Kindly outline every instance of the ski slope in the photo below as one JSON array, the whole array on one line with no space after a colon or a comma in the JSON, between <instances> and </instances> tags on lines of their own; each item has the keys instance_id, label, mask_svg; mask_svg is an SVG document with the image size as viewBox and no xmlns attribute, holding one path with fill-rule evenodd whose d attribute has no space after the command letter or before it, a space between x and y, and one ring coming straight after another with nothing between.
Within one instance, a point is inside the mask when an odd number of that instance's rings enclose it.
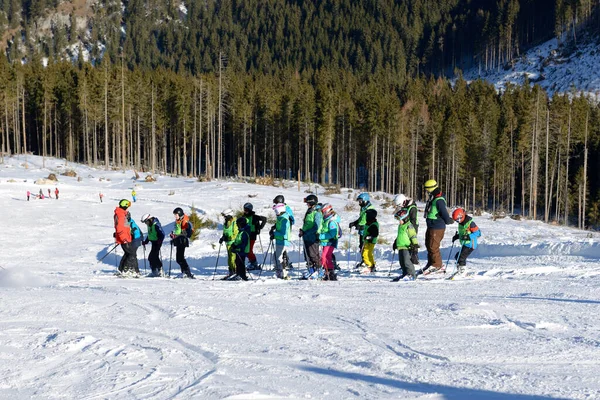
<instances>
[{"instance_id":1,"label":"ski slope","mask_svg":"<svg viewBox=\"0 0 600 400\"><path fill-rule=\"evenodd\" d=\"M272 217L271 200L282 193L296 214L295 238L306 207L301 200L316 187L286 182L286 189L224 180L200 183L193 179L158 176L157 182L135 181L133 171L106 171L78 165L65 165L64 160L42 158L13 156L0 165L0 200L3 237L0 263L0 399L391 399L600 399L600 261L599 234L530 221L494 220L488 215L474 218L482 231L481 246L472 256L467 267L473 276L453 281L437 279L390 283L398 268L397 256L392 264L391 244L398 228L389 209L381 209L382 200L373 201L379 212L383 243L376 247L378 274L366 276L349 271L356 262L357 237L346 228L359 211L343 211L357 191L325 196L317 186L320 201L332 203L343 219L344 236L336 257L342 268L337 282L276 280L268 269L248 282L219 281L227 270L224 249L220 253L214 281L221 231L205 229L185 253L197 280L156 278L122 279L113 276L122 252L101 259L112 245L113 211L119 199L129 198L134 184L139 200L129 209L137 222L146 211L158 217L168 233L173 227L172 209L181 205L187 213L193 204L202 216L217 221L223 208L240 209L245 202L252 201L258 214ZM26 201L26 191L36 192L59 187L61 198ZM36 185L34 181L73 168L80 178L61 176L57 185ZM449 226L442 244L442 257L447 259L455 226ZM296 277L302 269L296 239L290 255ZM268 242L268 229L255 247L260 262ZM169 241L161 248L165 269L169 269ZM424 242L425 225L422 219L419 240ZM173 259L172 275L180 271ZM140 270L145 270L139 248ZM99 191L105 195L103 204L99 200Z\"/></svg>"}]
</instances>

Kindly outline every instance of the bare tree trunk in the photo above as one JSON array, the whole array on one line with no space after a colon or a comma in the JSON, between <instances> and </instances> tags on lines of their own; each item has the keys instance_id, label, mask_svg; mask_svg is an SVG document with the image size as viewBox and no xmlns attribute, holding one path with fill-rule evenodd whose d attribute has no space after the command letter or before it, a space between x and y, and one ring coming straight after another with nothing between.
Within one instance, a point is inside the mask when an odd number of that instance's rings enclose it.
<instances>
[{"instance_id":1,"label":"bare tree trunk","mask_svg":"<svg viewBox=\"0 0 600 400\"><path fill-rule=\"evenodd\" d=\"M122 159L122 168L125 169L127 168L127 163L126 140L126 134L125 115L124 80L124 72L123 57L121 54L121 59L122 63L121 68L121 95L122 99L121 110L121 125L122 151L121 155Z\"/></svg>"},{"instance_id":2,"label":"bare tree trunk","mask_svg":"<svg viewBox=\"0 0 600 400\"><path fill-rule=\"evenodd\" d=\"M223 54L219 53L219 88L218 111L218 140L217 147L218 145L217 166L217 178L221 178L222 174L222 55Z\"/></svg>"},{"instance_id":3,"label":"bare tree trunk","mask_svg":"<svg viewBox=\"0 0 600 400\"><path fill-rule=\"evenodd\" d=\"M153 175L156 171L157 167L157 153L156 130L155 118L154 103L154 85L152 82L151 95L151 168Z\"/></svg>"},{"instance_id":4,"label":"bare tree trunk","mask_svg":"<svg viewBox=\"0 0 600 400\"><path fill-rule=\"evenodd\" d=\"M585 137L584 140L584 156L583 179L583 189L582 187L583 195L581 225L581 229L585 229L586 225L586 217L587 183L587 178L588 156L588 133L589 113L589 109L586 115Z\"/></svg>"},{"instance_id":5,"label":"bare tree trunk","mask_svg":"<svg viewBox=\"0 0 600 400\"><path fill-rule=\"evenodd\" d=\"M105 170L109 170L109 148L108 115L108 77L107 66L105 66L105 100L104 104L105 118L104 130L105 135L104 152Z\"/></svg>"},{"instance_id":6,"label":"bare tree trunk","mask_svg":"<svg viewBox=\"0 0 600 400\"><path fill-rule=\"evenodd\" d=\"M549 220L549 181L548 183L549 178L548 174L549 164L549 108L547 111L546 141L546 148L545 171L545 176L544 180L545 184L545 199L544 220L547 224Z\"/></svg>"},{"instance_id":7,"label":"bare tree trunk","mask_svg":"<svg viewBox=\"0 0 600 400\"><path fill-rule=\"evenodd\" d=\"M566 160L565 183L565 190L564 197L565 195L564 205L565 209L564 216L564 224L568 226L569 206L569 171L570 149L571 123L572 109L570 105L569 109L568 128L567 138L566 153Z\"/></svg>"}]
</instances>

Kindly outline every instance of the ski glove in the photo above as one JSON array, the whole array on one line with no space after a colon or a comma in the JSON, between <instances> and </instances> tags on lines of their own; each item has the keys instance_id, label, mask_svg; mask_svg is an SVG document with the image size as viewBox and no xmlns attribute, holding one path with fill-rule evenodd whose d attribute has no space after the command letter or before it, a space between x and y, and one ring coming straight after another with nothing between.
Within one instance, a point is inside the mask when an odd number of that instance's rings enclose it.
<instances>
[{"instance_id":1,"label":"ski glove","mask_svg":"<svg viewBox=\"0 0 600 400\"><path fill-rule=\"evenodd\" d=\"M397 250L397 244L395 240L393 243L393 244L392 248L393 246L393 251Z\"/></svg>"},{"instance_id":2,"label":"ski glove","mask_svg":"<svg viewBox=\"0 0 600 400\"><path fill-rule=\"evenodd\" d=\"M299 237L302 237L304 234L304 232L301 228L299 231Z\"/></svg>"},{"instance_id":3,"label":"ski glove","mask_svg":"<svg viewBox=\"0 0 600 400\"><path fill-rule=\"evenodd\" d=\"M224 237L222 236L219 240L219 244L222 244L224 241Z\"/></svg>"},{"instance_id":4,"label":"ski glove","mask_svg":"<svg viewBox=\"0 0 600 400\"><path fill-rule=\"evenodd\" d=\"M459 239L459 236L457 232L452 238L452 242L454 243L455 241Z\"/></svg>"},{"instance_id":5,"label":"ski glove","mask_svg":"<svg viewBox=\"0 0 600 400\"><path fill-rule=\"evenodd\" d=\"M175 239L176 235L174 233L170 233L170 235L169 235L171 239Z\"/></svg>"},{"instance_id":6,"label":"ski glove","mask_svg":"<svg viewBox=\"0 0 600 400\"><path fill-rule=\"evenodd\" d=\"M143 244L144 246L148 244L149 242L148 238L147 240L146 238L143 242Z\"/></svg>"},{"instance_id":7,"label":"ski glove","mask_svg":"<svg viewBox=\"0 0 600 400\"><path fill-rule=\"evenodd\" d=\"M411 244L409 247L409 251L412 253L418 252L418 250L420 246L417 244Z\"/></svg>"}]
</instances>

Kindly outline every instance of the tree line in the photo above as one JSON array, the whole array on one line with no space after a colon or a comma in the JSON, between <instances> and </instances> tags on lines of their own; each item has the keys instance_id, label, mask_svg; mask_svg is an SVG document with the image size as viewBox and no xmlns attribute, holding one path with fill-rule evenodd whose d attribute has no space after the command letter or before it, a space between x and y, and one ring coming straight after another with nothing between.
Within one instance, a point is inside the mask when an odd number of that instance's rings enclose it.
<instances>
[{"instance_id":1,"label":"tree line","mask_svg":"<svg viewBox=\"0 0 600 400\"><path fill-rule=\"evenodd\" d=\"M241 74L226 68L224 61L217 72L195 75L164 69L127 68L126 62L98 64L55 62L44 68L38 61L22 65L0 56L0 147L5 154L29 152L107 168L133 168L139 170L210 178L266 175L350 187L362 187L370 191L401 192L423 200L422 182L435 178L445 190L450 205L521 214L528 217L587 227L600 222L600 111L596 102L579 93L557 94L551 98L540 86L513 86L498 94L492 85L481 80L468 84L460 78L453 84L444 78L418 76L400 87L383 73L366 79L341 69L322 69L307 77L292 69L275 74Z\"/></svg>"}]
</instances>

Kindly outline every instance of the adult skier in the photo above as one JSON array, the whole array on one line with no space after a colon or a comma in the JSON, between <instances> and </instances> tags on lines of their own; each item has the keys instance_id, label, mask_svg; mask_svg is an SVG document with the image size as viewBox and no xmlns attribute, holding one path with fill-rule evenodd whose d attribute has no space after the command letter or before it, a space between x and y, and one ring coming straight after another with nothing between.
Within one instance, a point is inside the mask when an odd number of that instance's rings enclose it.
<instances>
[{"instance_id":1,"label":"adult skier","mask_svg":"<svg viewBox=\"0 0 600 400\"><path fill-rule=\"evenodd\" d=\"M466 214L465 210L461 208L458 208L452 212L452 219L458 223L458 230L452 239L453 243L458 239L462 248L455 254L455 258L457 261L457 274L462 274L465 272L466 262L467 259L477 247L477 238L481 236L481 232L476 224L471 217Z\"/></svg>"},{"instance_id":2,"label":"adult skier","mask_svg":"<svg viewBox=\"0 0 600 400\"><path fill-rule=\"evenodd\" d=\"M173 214L175 219L175 227L170 236L172 240L172 245L176 246L176 261L180 267L182 275L184 275L191 279L195 279L194 275L191 273L190 268L185 258L185 250L189 245L189 239L192 234L192 226L187 215L183 212L182 208L178 207L173 210Z\"/></svg>"},{"instance_id":3,"label":"adult skier","mask_svg":"<svg viewBox=\"0 0 600 400\"><path fill-rule=\"evenodd\" d=\"M245 203L243 207L244 216L246 219L249 226L250 232L250 247L249 252L247 255L249 263L248 270L257 270L262 267L258 265L256 257L253 250L257 237L266 224L267 218L263 216L256 215L253 209L253 205L250 203Z\"/></svg>"},{"instance_id":4,"label":"adult skier","mask_svg":"<svg viewBox=\"0 0 600 400\"><path fill-rule=\"evenodd\" d=\"M284 204L286 208L286 211L288 215L291 226L295 224L295 219L293 211L285 202L285 199L283 195L277 195L273 200L273 205L280 204Z\"/></svg>"},{"instance_id":5,"label":"adult skier","mask_svg":"<svg viewBox=\"0 0 600 400\"><path fill-rule=\"evenodd\" d=\"M238 229L238 233L235 238L231 246L232 253L235 254L236 275L240 277L244 281L248 280L246 272L245 259L250 251L250 240L251 234L249 225L246 218L241 217L236 220L236 225Z\"/></svg>"},{"instance_id":6,"label":"adult skier","mask_svg":"<svg viewBox=\"0 0 600 400\"><path fill-rule=\"evenodd\" d=\"M308 208L305 214L302 228L300 230L299 235L302 239L304 244L304 256L307 263L308 273L310 275L314 273L320 266L319 253L320 242L319 241L319 233L322 221L322 215L318 206L318 197L312 194L307 196L304 200Z\"/></svg>"},{"instance_id":7,"label":"adult skier","mask_svg":"<svg viewBox=\"0 0 600 400\"><path fill-rule=\"evenodd\" d=\"M424 211L427 227L425 238L425 242L428 254L428 260L426 265L421 272L427 274L441 270L443 266L442 259L440 252L440 245L445 233L446 225L452 224L453 222L448 213L445 199L440 188L435 180L431 179L424 183L425 190L430 194Z\"/></svg>"},{"instance_id":8,"label":"adult skier","mask_svg":"<svg viewBox=\"0 0 600 400\"><path fill-rule=\"evenodd\" d=\"M165 237L165 234L159 220L155 217L149 214L144 214L141 219L141 222L145 223L147 227L147 236L143 243L144 246L150 243L152 244L148 259L152 273L148 276L155 277L162 276L163 266L160 256L160 250Z\"/></svg>"}]
</instances>

